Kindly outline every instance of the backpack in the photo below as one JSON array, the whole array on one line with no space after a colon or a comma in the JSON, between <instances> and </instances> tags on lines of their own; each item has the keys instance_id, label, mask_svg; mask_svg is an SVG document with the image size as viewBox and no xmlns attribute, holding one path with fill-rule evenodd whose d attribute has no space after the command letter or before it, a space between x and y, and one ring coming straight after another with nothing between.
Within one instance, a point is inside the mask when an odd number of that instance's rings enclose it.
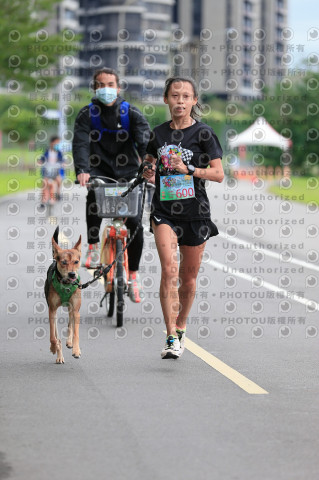
<instances>
[{"instance_id":1,"label":"backpack","mask_svg":"<svg viewBox=\"0 0 319 480\"><path fill-rule=\"evenodd\" d=\"M129 134L130 122L129 116L129 112L130 104L124 100L120 103L120 120L122 128L114 130L105 128L102 127L100 115L100 110L98 106L92 103L89 104L91 123L92 128L99 131L101 135L105 132L110 133L119 133L123 130Z\"/></svg>"}]
</instances>

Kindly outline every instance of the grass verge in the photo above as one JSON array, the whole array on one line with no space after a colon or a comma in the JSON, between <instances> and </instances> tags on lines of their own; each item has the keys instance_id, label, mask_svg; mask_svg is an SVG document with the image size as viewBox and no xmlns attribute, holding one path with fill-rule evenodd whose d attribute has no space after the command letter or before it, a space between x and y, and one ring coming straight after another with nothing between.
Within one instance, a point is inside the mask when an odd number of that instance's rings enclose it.
<instances>
[{"instance_id":1,"label":"grass verge","mask_svg":"<svg viewBox=\"0 0 319 480\"><path fill-rule=\"evenodd\" d=\"M11 171L6 170L0 172L1 177L0 190L0 197L17 193L27 190L32 190L36 188L36 182L39 182L40 178L40 174L29 176L28 171L22 170L18 170L14 169Z\"/></svg>"},{"instance_id":2,"label":"grass verge","mask_svg":"<svg viewBox=\"0 0 319 480\"><path fill-rule=\"evenodd\" d=\"M269 187L269 192L278 195L282 195L284 199L301 203L315 202L319 205L319 177L291 177L290 182L281 181L281 184L275 184Z\"/></svg>"},{"instance_id":3,"label":"grass verge","mask_svg":"<svg viewBox=\"0 0 319 480\"><path fill-rule=\"evenodd\" d=\"M0 172L1 177L0 188L0 197L3 197L7 195L13 195L20 192L28 190L39 190L41 187L41 181L40 170L38 170L34 173L30 174L29 170L20 170L12 169L12 171L6 170ZM74 181L75 177L74 172L67 172L65 177Z\"/></svg>"}]
</instances>

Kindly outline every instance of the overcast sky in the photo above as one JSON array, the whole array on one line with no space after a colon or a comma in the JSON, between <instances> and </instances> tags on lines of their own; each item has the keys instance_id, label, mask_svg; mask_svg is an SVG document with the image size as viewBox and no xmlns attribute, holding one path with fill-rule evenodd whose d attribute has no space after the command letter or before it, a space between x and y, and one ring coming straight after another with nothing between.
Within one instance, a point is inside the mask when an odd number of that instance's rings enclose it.
<instances>
[{"instance_id":1,"label":"overcast sky","mask_svg":"<svg viewBox=\"0 0 319 480\"><path fill-rule=\"evenodd\" d=\"M286 43L295 46L293 54L295 67L300 64L302 57L306 57L311 53L319 53L319 0L288 0L288 27L292 29L293 38ZM304 53L298 53L296 50L298 45L304 45ZM311 36L311 32L313 40L310 40Z\"/></svg>"}]
</instances>

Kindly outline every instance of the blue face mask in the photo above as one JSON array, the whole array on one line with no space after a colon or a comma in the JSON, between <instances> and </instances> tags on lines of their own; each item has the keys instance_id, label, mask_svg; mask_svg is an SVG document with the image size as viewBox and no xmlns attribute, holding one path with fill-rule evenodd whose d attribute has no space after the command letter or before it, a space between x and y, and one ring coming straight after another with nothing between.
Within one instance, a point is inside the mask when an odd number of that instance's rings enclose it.
<instances>
[{"instance_id":1,"label":"blue face mask","mask_svg":"<svg viewBox=\"0 0 319 480\"><path fill-rule=\"evenodd\" d=\"M117 97L117 89L108 87L104 87L96 90L96 95L97 99L101 101L102 103L107 105L108 104L112 103Z\"/></svg>"},{"instance_id":2,"label":"blue face mask","mask_svg":"<svg viewBox=\"0 0 319 480\"><path fill-rule=\"evenodd\" d=\"M54 145L53 148L56 152L57 151L61 150L62 146L61 143L58 143Z\"/></svg>"}]
</instances>

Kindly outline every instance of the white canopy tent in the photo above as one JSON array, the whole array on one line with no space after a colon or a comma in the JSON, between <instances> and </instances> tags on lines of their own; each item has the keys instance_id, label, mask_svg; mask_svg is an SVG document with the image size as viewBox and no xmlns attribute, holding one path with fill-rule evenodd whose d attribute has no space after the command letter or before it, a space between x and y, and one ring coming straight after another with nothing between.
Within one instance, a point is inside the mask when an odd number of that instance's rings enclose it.
<instances>
[{"instance_id":1,"label":"white canopy tent","mask_svg":"<svg viewBox=\"0 0 319 480\"><path fill-rule=\"evenodd\" d=\"M258 117L253 124L244 131L239 134L228 140L229 147L232 149L237 147L249 145L274 146L279 148L285 151L289 149L292 145L292 141L278 133L266 120L264 117Z\"/></svg>"}]
</instances>

